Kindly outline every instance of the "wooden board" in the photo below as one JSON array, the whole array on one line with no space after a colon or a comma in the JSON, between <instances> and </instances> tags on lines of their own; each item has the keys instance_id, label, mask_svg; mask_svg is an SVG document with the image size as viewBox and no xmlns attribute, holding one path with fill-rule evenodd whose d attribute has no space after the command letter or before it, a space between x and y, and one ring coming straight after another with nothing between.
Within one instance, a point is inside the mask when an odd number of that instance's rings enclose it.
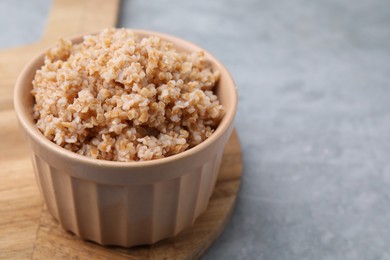
<instances>
[{"instance_id":1,"label":"wooden board","mask_svg":"<svg viewBox=\"0 0 390 260\"><path fill-rule=\"evenodd\" d=\"M225 149L222 165L215 190L211 198L209 206L205 213L200 216L192 227L182 232L174 238L165 240L150 246L135 247L130 249L111 247L103 247L91 242L84 241L65 231L61 227L49 214L40 195L35 181L27 146L18 131L18 126L12 104L12 91L17 76L24 65L35 53L51 44L60 36L67 36L87 32L98 31L104 28L115 26L119 7L119 0L110 1L100 0L54 0L52 6L44 36L41 41L31 45L0 51L0 119L0 259L133 259L190 259L199 257L212 243L219 236L228 220L233 208L239 188L242 168L242 162L240 144L235 130Z\"/></svg>"}]
</instances>

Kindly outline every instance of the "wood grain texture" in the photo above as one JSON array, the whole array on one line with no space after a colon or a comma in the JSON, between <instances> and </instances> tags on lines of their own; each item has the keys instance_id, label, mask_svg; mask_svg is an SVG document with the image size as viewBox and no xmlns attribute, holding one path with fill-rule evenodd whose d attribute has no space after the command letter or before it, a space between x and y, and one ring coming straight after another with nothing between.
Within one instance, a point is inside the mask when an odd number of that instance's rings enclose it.
<instances>
[{"instance_id":1,"label":"wood grain texture","mask_svg":"<svg viewBox=\"0 0 390 260\"><path fill-rule=\"evenodd\" d=\"M54 0L43 39L35 44L0 51L0 122L0 253L0 259L133 259L190 259L199 257L221 233L232 211L239 187L242 168L241 151L237 133L234 131L225 149L221 168L216 187L207 210L198 218L193 227L185 230L174 238L165 240L151 246L142 246L129 249L110 247L103 247L91 242L82 240L70 233L63 230L47 211L35 181L29 153L23 136L19 133L18 126L12 103L13 87L17 76L24 65L34 54L54 43L57 38L88 32L97 31L103 28L115 26L119 7L119 0L110 1L98 0Z\"/></svg>"},{"instance_id":2,"label":"wood grain texture","mask_svg":"<svg viewBox=\"0 0 390 260\"><path fill-rule=\"evenodd\" d=\"M47 25L44 35L43 41L48 42L54 41L61 37L81 34L87 32L93 32L101 30L101 29L115 26L117 21L119 6L119 0L86 0L82 1L78 0L56 0L49 14Z\"/></svg>"}]
</instances>

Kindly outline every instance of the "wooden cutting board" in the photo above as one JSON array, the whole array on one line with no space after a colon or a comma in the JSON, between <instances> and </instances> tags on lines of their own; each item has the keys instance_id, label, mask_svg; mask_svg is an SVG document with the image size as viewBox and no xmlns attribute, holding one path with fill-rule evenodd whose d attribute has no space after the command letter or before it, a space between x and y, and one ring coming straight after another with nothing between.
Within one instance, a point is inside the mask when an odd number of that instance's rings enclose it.
<instances>
[{"instance_id":1,"label":"wooden cutting board","mask_svg":"<svg viewBox=\"0 0 390 260\"><path fill-rule=\"evenodd\" d=\"M134 247L129 249L114 247L104 247L88 241L84 241L64 230L49 214L39 193L35 180L27 146L19 133L15 114L13 109L12 100L13 87L18 74L26 62L36 53L54 43L60 36L64 37L81 33L98 31L103 28L114 27L116 23L120 4L119 0L110 1L102 0L54 0L49 15L46 29L42 40L34 44L0 51L0 193L0 259L133 259L191 259L199 257L212 243L223 230L228 220L233 208L239 188L242 169L241 147L235 130L225 149L222 165L216 187L207 210L198 218L193 227L187 229L174 238L161 241L151 246Z\"/></svg>"}]
</instances>

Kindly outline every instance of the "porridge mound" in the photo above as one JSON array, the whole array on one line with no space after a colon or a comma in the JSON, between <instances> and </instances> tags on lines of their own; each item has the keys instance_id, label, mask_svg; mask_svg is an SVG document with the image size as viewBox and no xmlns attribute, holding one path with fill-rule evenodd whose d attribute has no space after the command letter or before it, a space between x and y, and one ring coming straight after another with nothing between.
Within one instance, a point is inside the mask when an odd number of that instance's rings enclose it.
<instances>
[{"instance_id":1,"label":"porridge mound","mask_svg":"<svg viewBox=\"0 0 390 260\"><path fill-rule=\"evenodd\" d=\"M213 69L203 52L186 53L178 52L171 43L156 37L140 38L129 29L107 29L96 35L85 36L81 43L73 45L71 41L61 39L56 46L47 51L44 60L44 64L36 73L33 83L32 95L36 98L33 109L37 127L47 138L62 147L79 154L98 159L117 161L141 161L167 157L184 151L201 143L211 135L223 116L223 109L213 91L219 77L219 72Z\"/></svg>"}]
</instances>

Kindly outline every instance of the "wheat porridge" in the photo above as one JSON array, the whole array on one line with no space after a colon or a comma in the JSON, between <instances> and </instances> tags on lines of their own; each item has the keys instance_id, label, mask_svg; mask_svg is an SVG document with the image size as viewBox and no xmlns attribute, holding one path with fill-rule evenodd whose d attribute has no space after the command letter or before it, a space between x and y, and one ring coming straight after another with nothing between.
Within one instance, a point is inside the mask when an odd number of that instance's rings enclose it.
<instances>
[{"instance_id":1,"label":"wheat porridge","mask_svg":"<svg viewBox=\"0 0 390 260\"><path fill-rule=\"evenodd\" d=\"M141 38L128 29L107 29L96 35L85 36L81 43L75 44L63 39L46 53L44 64L35 74L32 93L35 99L35 104L33 109L37 127L47 138L60 146L79 154L98 159L117 161L140 161L161 158L180 153L197 145L209 137L217 127L224 114L222 107L213 91L219 79L219 72L213 69L203 52L189 53L178 52L171 43L156 37Z\"/></svg>"}]
</instances>

